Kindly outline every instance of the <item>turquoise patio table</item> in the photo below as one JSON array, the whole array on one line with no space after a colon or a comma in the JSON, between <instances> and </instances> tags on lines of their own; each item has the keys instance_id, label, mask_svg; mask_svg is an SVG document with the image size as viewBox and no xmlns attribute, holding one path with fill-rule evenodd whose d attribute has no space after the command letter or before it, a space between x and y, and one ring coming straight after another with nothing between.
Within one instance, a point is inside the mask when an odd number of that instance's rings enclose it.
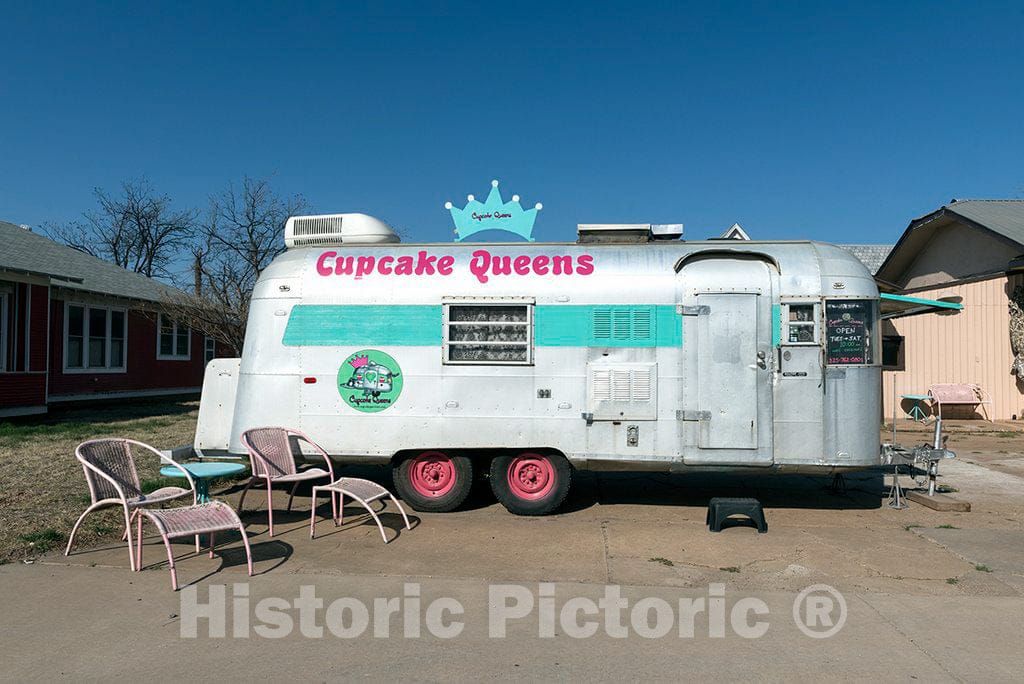
<instances>
[{"instance_id":1,"label":"turquoise patio table","mask_svg":"<svg viewBox=\"0 0 1024 684\"><path fill-rule=\"evenodd\" d=\"M193 477L195 482L197 503L206 503L210 501L209 492L209 481L216 478L240 474L248 469L246 464L221 462L193 462L178 464L183 468ZM172 466L163 466L160 471L162 476L185 478L180 470Z\"/></svg>"},{"instance_id":2,"label":"turquoise patio table","mask_svg":"<svg viewBox=\"0 0 1024 684\"><path fill-rule=\"evenodd\" d=\"M900 398L911 400L914 402L909 412L907 412L910 417L917 422L924 422L927 418L927 416L921 408L921 402L929 401L933 398L929 395L902 394Z\"/></svg>"}]
</instances>

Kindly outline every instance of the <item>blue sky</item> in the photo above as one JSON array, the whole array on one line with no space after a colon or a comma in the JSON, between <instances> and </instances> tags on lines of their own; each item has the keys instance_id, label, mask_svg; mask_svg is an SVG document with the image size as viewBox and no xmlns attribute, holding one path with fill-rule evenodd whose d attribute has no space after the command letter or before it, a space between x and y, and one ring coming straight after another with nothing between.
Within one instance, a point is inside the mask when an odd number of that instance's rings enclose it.
<instances>
[{"instance_id":1,"label":"blue sky","mask_svg":"<svg viewBox=\"0 0 1024 684\"><path fill-rule=\"evenodd\" d=\"M0 88L0 219L33 225L70 220L93 206L92 190L144 175L181 205L204 206L208 195L243 175L270 176L280 192L303 194L319 212L361 211L380 216L418 240L450 240L452 223L442 204L486 195L492 177L527 206L543 202L534 233L540 240L572 240L579 222L684 222L690 239L716 235L737 220L757 239L811 238L839 242L893 242L910 219L957 197L1024 197L1024 5L1018 3L681 3L171 3L7 3L2 11L5 43Z\"/></svg>"}]
</instances>

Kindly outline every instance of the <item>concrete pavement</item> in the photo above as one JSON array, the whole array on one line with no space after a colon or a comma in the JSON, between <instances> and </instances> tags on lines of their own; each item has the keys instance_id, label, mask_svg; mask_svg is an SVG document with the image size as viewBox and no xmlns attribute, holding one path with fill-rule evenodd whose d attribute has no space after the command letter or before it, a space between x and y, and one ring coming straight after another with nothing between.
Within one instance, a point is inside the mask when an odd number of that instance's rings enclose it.
<instances>
[{"instance_id":1,"label":"concrete pavement","mask_svg":"<svg viewBox=\"0 0 1024 684\"><path fill-rule=\"evenodd\" d=\"M127 677L244 679L295 676L321 681L356 677L424 681L513 678L531 680L721 678L783 680L886 678L960 681L1017 679L1024 665L1019 635L1024 632L1024 556L1019 477L961 461L944 466L944 477L975 505L970 514L938 513L919 506L897 512L884 507L882 482L866 475L850 479L846 494L834 495L813 477L721 479L712 476L584 475L562 514L541 518L513 517L480 492L462 512L415 515L415 529L402 532L398 514L386 509L382 517L396 538L387 546L357 507L346 507L346 526L320 521L317 540L309 540L305 497L287 514L283 492L276 501L278 537L268 539L261 497L251 497L245 514L258 574L248 579L239 540L228 538L214 559L191 554L187 542L174 545L184 591L172 594L159 538L146 537L144 572L130 573L123 544L0 567L2 679ZM703 524L708 493L757 494L766 504L770 533L739 526L714 535ZM845 601L845 621L833 637L811 638L796 623L820 633L839 623L844 613L836 595L814 590L793 609L801 591L816 584L830 585ZM224 637L208 618L194 619L197 605L224 619ZM462 627L448 639L429 627L450 628ZM235 504L237 491L220 493Z\"/></svg>"}]
</instances>

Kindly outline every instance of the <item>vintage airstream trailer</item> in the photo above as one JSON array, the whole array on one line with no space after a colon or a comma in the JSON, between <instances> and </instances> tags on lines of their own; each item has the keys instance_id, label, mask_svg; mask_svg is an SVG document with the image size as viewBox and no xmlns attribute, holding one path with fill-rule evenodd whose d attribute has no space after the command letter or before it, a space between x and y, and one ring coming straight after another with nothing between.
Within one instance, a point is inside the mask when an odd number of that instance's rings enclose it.
<instances>
[{"instance_id":1,"label":"vintage airstream trailer","mask_svg":"<svg viewBox=\"0 0 1024 684\"><path fill-rule=\"evenodd\" d=\"M543 514L556 508L566 496L574 469L672 470L717 469L830 473L879 465L880 397L879 293L870 272L845 249L817 242L684 241L670 228L655 226L581 226L577 243L402 244L385 225L365 215L290 218L286 232L287 249L263 272L254 291L242 359L211 361L206 377L195 446L202 454L244 454L240 433L261 424L300 427L340 461L391 463L399 493L418 510L445 511L462 504L475 475L487 474L497 498L514 514Z\"/></svg>"}]
</instances>

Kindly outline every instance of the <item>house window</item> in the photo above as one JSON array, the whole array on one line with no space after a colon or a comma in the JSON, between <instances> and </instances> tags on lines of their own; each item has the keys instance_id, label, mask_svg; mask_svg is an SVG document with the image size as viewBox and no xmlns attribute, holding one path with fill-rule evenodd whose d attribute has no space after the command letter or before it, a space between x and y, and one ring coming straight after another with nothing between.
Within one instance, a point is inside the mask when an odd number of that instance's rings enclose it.
<instances>
[{"instance_id":1,"label":"house window","mask_svg":"<svg viewBox=\"0 0 1024 684\"><path fill-rule=\"evenodd\" d=\"M158 317L158 341L157 358L165 360L188 360L190 356L190 329L186 326L161 313Z\"/></svg>"},{"instance_id":2,"label":"house window","mask_svg":"<svg viewBox=\"0 0 1024 684\"><path fill-rule=\"evenodd\" d=\"M884 335L882 338L882 356L883 368L887 370L905 370L904 357L904 337L899 335Z\"/></svg>"},{"instance_id":3,"label":"house window","mask_svg":"<svg viewBox=\"0 0 1024 684\"><path fill-rule=\"evenodd\" d=\"M124 371L126 366L126 310L99 306L73 304L66 305L65 324L65 371Z\"/></svg>"},{"instance_id":4,"label":"house window","mask_svg":"<svg viewBox=\"0 0 1024 684\"><path fill-rule=\"evenodd\" d=\"M8 349L8 303L9 295L5 293L0 294L0 372L6 371L6 364Z\"/></svg>"},{"instance_id":5,"label":"house window","mask_svg":"<svg viewBox=\"0 0 1024 684\"><path fill-rule=\"evenodd\" d=\"M533 361L533 303L510 303L506 300L496 301L463 300L458 303L445 303L444 308L444 323L443 356L445 364L506 365L530 365Z\"/></svg>"},{"instance_id":6,"label":"house window","mask_svg":"<svg viewBox=\"0 0 1024 684\"><path fill-rule=\"evenodd\" d=\"M205 336L204 343L204 364L207 364L216 357L216 342L215 338L209 336Z\"/></svg>"}]
</instances>

